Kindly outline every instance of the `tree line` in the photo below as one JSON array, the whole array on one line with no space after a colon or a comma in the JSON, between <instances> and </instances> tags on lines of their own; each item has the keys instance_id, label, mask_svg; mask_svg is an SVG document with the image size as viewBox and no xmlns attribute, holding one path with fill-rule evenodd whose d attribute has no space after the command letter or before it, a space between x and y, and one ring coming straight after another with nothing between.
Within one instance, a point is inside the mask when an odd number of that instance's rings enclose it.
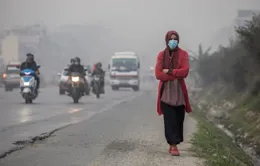
<instances>
[{"instance_id":1,"label":"tree line","mask_svg":"<svg viewBox=\"0 0 260 166\"><path fill-rule=\"evenodd\" d=\"M260 90L260 73L259 75L260 67L260 15L255 15L251 20L246 22L243 26L236 27L235 30L237 36L236 40L230 40L230 44L226 47L220 46L218 50L213 53L209 53L210 49L209 47L205 52L200 44L199 48L198 57L196 61L196 71L200 77L200 82L201 86L208 86L212 85L216 83L221 83L225 85L231 89L237 92L242 92L249 89L252 93L252 95L257 95Z\"/></svg>"}]
</instances>

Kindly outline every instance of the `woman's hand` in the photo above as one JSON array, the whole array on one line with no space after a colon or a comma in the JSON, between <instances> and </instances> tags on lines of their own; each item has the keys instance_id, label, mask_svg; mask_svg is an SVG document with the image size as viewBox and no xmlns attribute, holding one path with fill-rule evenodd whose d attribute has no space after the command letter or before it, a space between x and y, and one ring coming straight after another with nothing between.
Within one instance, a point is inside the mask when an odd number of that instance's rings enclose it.
<instances>
[{"instance_id":1,"label":"woman's hand","mask_svg":"<svg viewBox=\"0 0 260 166\"><path fill-rule=\"evenodd\" d=\"M167 74L169 70L170 69L163 69L163 73Z\"/></svg>"}]
</instances>

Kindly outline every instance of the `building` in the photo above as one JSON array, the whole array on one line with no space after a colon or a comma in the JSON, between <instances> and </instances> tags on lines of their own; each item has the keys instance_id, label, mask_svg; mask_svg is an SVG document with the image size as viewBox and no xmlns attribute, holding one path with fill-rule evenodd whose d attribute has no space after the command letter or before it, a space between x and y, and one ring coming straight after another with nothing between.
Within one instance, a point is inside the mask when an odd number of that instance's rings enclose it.
<instances>
[{"instance_id":1,"label":"building","mask_svg":"<svg viewBox=\"0 0 260 166\"><path fill-rule=\"evenodd\" d=\"M19 59L24 59L24 55L30 52L35 54L38 51L41 40L41 39L45 37L47 32L46 28L43 26L39 25L35 24L37 25L24 26L20 26L9 29L1 33L0 38L0 45L2 45L5 39L9 37L10 36L16 36L18 39L19 44L18 49L18 53Z\"/></svg>"},{"instance_id":2,"label":"building","mask_svg":"<svg viewBox=\"0 0 260 166\"><path fill-rule=\"evenodd\" d=\"M1 56L2 56L4 61L4 65L7 65L9 62L14 61L19 61L19 40L17 36L9 35L10 36L6 36L2 42L1 47Z\"/></svg>"}]
</instances>

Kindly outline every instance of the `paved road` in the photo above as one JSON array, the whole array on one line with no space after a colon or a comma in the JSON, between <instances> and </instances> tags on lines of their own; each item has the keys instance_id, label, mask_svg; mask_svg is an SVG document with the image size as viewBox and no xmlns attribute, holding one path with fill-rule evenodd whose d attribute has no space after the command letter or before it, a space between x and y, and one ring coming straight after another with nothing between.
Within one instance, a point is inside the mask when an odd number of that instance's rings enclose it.
<instances>
[{"instance_id":1,"label":"paved road","mask_svg":"<svg viewBox=\"0 0 260 166\"><path fill-rule=\"evenodd\" d=\"M127 92L122 92L117 93L109 92L113 99L101 99L99 102L94 99L83 100L84 104L77 106L82 108L87 107L84 111L79 111L77 117L89 115L88 113L91 112L96 115L81 122L67 127L56 132L45 140L37 141L33 144L29 144L24 148L11 154L0 160L0 166L15 166L19 165L30 166L101 166L139 166L137 165L162 166L174 165L183 166L189 166L202 165L201 160L195 158L190 155L188 149L190 145L188 141L195 130L196 122L187 116L185 124L185 133L186 141L179 147L182 153L180 157L173 157L168 154L168 147L165 141L163 133L163 125L162 118L157 116L155 109L156 93L153 88L139 93ZM75 107L70 104L66 104L69 100L65 98L60 98L55 101L48 99L40 99L43 101L39 105L46 105L51 102L47 108L63 109L64 113L60 115L67 115L70 109ZM113 101L114 105L109 107L107 105ZM127 96L123 102L122 96ZM55 118L49 122L54 123ZM69 117L76 117L70 114ZM46 110L50 112L54 110Z\"/></svg>"},{"instance_id":2,"label":"paved road","mask_svg":"<svg viewBox=\"0 0 260 166\"><path fill-rule=\"evenodd\" d=\"M20 143L26 140L31 141L38 136L44 137L54 130L58 129L70 124L76 123L89 118L95 114L104 111L113 107L121 102L129 100L132 98L141 94L141 92L124 91L112 92L109 87L106 94L99 99L95 99L94 95L82 98L79 104L73 104L72 99L67 96L60 96L58 93L58 88L54 87L42 89L38 98L36 99L34 104L30 105L24 104L24 102L18 91L6 92L2 89L0 89L0 158L10 150L14 150L21 147Z\"/></svg>"}]
</instances>

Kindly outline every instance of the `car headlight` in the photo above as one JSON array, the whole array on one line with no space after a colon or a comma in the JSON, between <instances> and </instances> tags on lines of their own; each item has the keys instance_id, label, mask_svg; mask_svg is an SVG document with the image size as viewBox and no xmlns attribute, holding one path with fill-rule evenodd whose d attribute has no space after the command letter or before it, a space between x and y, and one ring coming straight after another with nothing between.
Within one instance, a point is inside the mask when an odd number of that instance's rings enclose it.
<instances>
[{"instance_id":1,"label":"car headlight","mask_svg":"<svg viewBox=\"0 0 260 166\"><path fill-rule=\"evenodd\" d=\"M72 77L72 81L74 82L78 82L79 81L79 77Z\"/></svg>"}]
</instances>

